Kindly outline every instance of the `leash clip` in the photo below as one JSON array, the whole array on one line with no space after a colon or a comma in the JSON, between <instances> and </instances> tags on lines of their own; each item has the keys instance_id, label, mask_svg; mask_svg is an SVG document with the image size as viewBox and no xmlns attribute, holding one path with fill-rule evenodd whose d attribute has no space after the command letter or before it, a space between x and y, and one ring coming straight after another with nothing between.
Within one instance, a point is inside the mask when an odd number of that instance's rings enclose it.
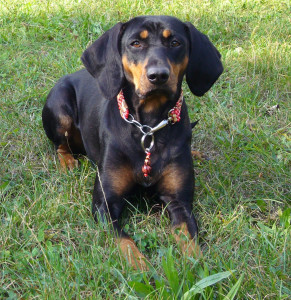
<instances>
[{"instance_id":1,"label":"leash clip","mask_svg":"<svg viewBox=\"0 0 291 300\"><path fill-rule=\"evenodd\" d=\"M164 120L159 123L159 124L152 128L151 129L149 133L152 134L157 131L161 129L166 126L169 122L169 120L167 119Z\"/></svg>"}]
</instances>

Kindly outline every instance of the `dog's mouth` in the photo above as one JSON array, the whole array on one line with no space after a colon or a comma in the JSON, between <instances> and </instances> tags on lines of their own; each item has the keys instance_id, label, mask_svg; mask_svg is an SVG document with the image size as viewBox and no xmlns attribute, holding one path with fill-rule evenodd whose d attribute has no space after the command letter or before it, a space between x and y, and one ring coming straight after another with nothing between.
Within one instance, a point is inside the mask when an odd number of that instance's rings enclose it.
<instances>
[{"instance_id":1,"label":"dog's mouth","mask_svg":"<svg viewBox=\"0 0 291 300\"><path fill-rule=\"evenodd\" d=\"M143 96L140 97L140 105L143 107L144 111L148 113L157 110L169 101L171 101L174 96L174 93L168 89L162 89L158 88L160 89L155 89L150 91Z\"/></svg>"},{"instance_id":2,"label":"dog's mouth","mask_svg":"<svg viewBox=\"0 0 291 300\"><path fill-rule=\"evenodd\" d=\"M146 101L151 100L154 98L159 98L161 97L169 99L170 100L175 94L177 92L172 89L166 84L162 86L154 86L154 85L149 89L145 91L137 90L136 89L136 93L141 100Z\"/></svg>"}]
</instances>

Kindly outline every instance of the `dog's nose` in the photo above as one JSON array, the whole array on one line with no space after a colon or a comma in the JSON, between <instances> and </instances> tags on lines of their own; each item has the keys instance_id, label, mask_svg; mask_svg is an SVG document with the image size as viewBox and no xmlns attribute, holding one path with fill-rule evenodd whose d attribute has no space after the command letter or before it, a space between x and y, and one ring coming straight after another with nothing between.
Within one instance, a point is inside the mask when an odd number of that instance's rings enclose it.
<instances>
[{"instance_id":1,"label":"dog's nose","mask_svg":"<svg viewBox=\"0 0 291 300\"><path fill-rule=\"evenodd\" d=\"M167 68L155 67L150 67L147 72L147 76L149 81L153 84L155 84L160 85L166 83L169 78L169 71Z\"/></svg>"}]
</instances>

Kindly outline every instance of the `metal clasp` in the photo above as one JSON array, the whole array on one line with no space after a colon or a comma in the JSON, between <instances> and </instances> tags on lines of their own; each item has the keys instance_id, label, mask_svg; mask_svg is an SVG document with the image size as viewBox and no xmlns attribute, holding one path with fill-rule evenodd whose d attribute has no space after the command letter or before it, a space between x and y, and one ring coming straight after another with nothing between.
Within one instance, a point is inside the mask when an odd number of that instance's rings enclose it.
<instances>
[{"instance_id":1,"label":"metal clasp","mask_svg":"<svg viewBox=\"0 0 291 300\"><path fill-rule=\"evenodd\" d=\"M147 152L148 152L153 148L154 144L154 137L153 133L146 133L148 134L144 134L141 139L141 145L144 151ZM146 137L151 137L151 142L149 147L145 147L145 141Z\"/></svg>"},{"instance_id":2,"label":"metal clasp","mask_svg":"<svg viewBox=\"0 0 291 300\"><path fill-rule=\"evenodd\" d=\"M151 127L150 133L152 134L157 131L161 129L167 125L169 121L167 119L162 121L159 123L159 124L152 128Z\"/></svg>"}]
</instances>

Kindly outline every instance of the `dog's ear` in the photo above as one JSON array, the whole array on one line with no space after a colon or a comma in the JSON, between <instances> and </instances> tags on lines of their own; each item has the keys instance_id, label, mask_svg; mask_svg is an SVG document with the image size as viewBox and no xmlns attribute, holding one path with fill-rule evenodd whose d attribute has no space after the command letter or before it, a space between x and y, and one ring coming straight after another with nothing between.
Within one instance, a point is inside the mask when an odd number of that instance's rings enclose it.
<instances>
[{"instance_id":1,"label":"dog's ear","mask_svg":"<svg viewBox=\"0 0 291 300\"><path fill-rule=\"evenodd\" d=\"M209 41L208 37L197 30L190 22L186 22L186 30L187 30L190 42L190 53L189 60L186 72L186 80L190 89L193 94L197 96L201 96L205 94L211 87L221 74L223 71L223 67L220 59L221 55L211 42Z\"/></svg>"},{"instance_id":2,"label":"dog's ear","mask_svg":"<svg viewBox=\"0 0 291 300\"><path fill-rule=\"evenodd\" d=\"M111 99L118 94L121 88L124 77L122 65L121 61L120 48L120 43L122 32L123 23L117 23L116 25L107 31L92 44L89 48L85 50L81 58L84 65L90 74L97 79L97 83L99 86L102 92L107 99Z\"/></svg>"}]
</instances>

